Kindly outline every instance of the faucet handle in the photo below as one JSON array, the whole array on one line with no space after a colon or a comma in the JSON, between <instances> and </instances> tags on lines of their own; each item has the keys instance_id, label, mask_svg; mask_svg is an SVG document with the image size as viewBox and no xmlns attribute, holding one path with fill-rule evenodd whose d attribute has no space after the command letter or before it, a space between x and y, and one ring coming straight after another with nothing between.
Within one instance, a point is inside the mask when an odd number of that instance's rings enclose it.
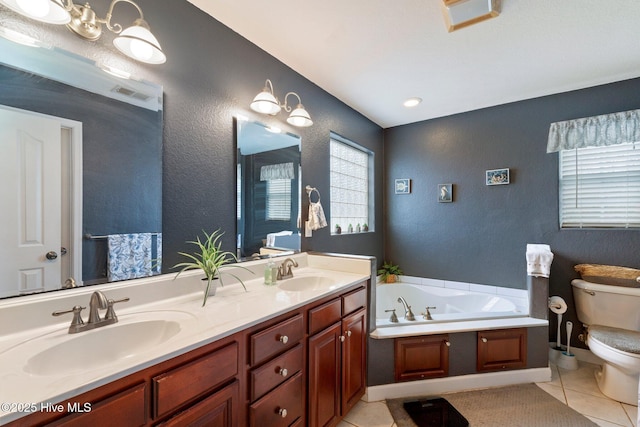
<instances>
[{"instance_id":1,"label":"faucet handle","mask_svg":"<svg viewBox=\"0 0 640 427\"><path fill-rule=\"evenodd\" d=\"M391 309L389 310L385 310L385 312L391 312L390 318L389 321L393 323L398 323L398 319L396 313L395 314L395 309Z\"/></svg>"},{"instance_id":2,"label":"faucet handle","mask_svg":"<svg viewBox=\"0 0 640 427\"><path fill-rule=\"evenodd\" d=\"M432 316L429 310L431 309L435 309L438 307L432 306L427 306L426 308L426 312L424 313L422 313L425 320L433 320Z\"/></svg>"},{"instance_id":3,"label":"faucet handle","mask_svg":"<svg viewBox=\"0 0 640 427\"><path fill-rule=\"evenodd\" d=\"M111 319L113 319L115 323L116 321L117 323L117 317L114 310L113 305L117 303L126 302L130 300L131 299L127 297L122 299L118 300L109 299L108 302L107 312L106 312L104 320Z\"/></svg>"},{"instance_id":4,"label":"faucet handle","mask_svg":"<svg viewBox=\"0 0 640 427\"><path fill-rule=\"evenodd\" d=\"M81 316L81 311L87 307L82 307L78 305L77 305L72 308L72 309L64 311L54 311L51 316L59 316L65 314L72 313L75 315L74 316L71 323L71 327L73 327L84 324L84 323Z\"/></svg>"}]
</instances>

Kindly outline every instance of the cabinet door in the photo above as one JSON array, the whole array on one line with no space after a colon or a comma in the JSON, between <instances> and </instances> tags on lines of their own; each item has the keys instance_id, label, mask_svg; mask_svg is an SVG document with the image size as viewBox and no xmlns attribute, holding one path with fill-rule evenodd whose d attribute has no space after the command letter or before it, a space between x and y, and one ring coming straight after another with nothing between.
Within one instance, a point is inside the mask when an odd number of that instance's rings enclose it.
<instances>
[{"instance_id":1,"label":"cabinet door","mask_svg":"<svg viewBox=\"0 0 640 427\"><path fill-rule=\"evenodd\" d=\"M366 310L362 309L342 320L342 336L345 338L342 346L342 397L341 412L343 416L354 406L364 394L366 383L366 373L365 369L366 363Z\"/></svg>"},{"instance_id":2,"label":"cabinet door","mask_svg":"<svg viewBox=\"0 0 640 427\"><path fill-rule=\"evenodd\" d=\"M500 370L517 369L526 367L527 345L527 332L526 328L508 329L484 331L478 332L477 355L477 372Z\"/></svg>"},{"instance_id":3,"label":"cabinet door","mask_svg":"<svg viewBox=\"0 0 640 427\"><path fill-rule=\"evenodd\" d=\"M309 426L324 426L337 424L340 416L340 389L341 385L340 374L340 349L341 323L337 323L323 331L309 338L308 345L308 359L309 363L308 372L309 402L308 406L309 416Z\"/></svg>"},{"instance_id":4,"label":"cabinet door","mask_svg":"<svg viewBox=\"0 0 640 427\"><path fill-rule=\"evenodd\" d=\"M395 377L396 381L405 381L426 379L431 378L444 377L448 375L449 352L449 344L448 335L434 335L432 336L426 336L406 338L397 338L395 341Z\"/></svg>"},{"instance_id":5,"label":"cabinet door","mask_svg":"<svg viewBox=\"0 0 640 427\"><path fill-rule=\"evenodd\" d=\"M237 379L233 383L208 397L184 411L180 413L161 425L168 427L186 426L191 427L234 427L238 425L239 395L239 383Z\"/></svg>"}]
</instances>

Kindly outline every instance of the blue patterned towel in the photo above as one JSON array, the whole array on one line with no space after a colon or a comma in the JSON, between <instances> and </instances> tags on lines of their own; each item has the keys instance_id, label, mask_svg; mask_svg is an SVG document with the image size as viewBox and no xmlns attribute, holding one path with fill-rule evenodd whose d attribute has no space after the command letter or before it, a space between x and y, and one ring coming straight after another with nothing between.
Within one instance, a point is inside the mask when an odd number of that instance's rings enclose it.
<instances>
[{"instance_id":1,"label":"blue patterned towel","mask_svg":"<svg viewBox=\"0 0 640 427\"><path fill-rule=\"evenodd\" d=\"M156 245L156 260L153 260L153 240L152 235L157 233L134 233L132 234L120 234L108 235L107 239L108 245L108 255L107 259L108 269L108 281L110 282L151 276L160 272L161 242L160 232L158 234Z\"/></svg>"}]
</instances>

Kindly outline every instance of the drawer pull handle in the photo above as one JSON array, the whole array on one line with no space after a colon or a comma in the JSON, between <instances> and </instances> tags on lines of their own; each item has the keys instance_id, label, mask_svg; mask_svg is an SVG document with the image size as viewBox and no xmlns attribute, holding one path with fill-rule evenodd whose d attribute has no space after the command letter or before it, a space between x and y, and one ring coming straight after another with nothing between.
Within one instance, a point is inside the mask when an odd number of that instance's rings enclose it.
<instances>
[{"instance_id":1,"label":"drawer pull handle","mask_svg":"<svg viewBox=\"0 0 640 427\"><path fill-rule=\"evenodd\" d=\"M282 335L281 337L280 335L279 341L284 344L288 344L287 343L289 339L288 336L284 335Z\"/></svg>"},{"instance_id":2,"label":"drawer pull handle","mask_svg":"<svg viewBox=\"0 0 640 427\"><path fill-rule=\"evenodd\" d=\"M488 341L489 340L485 337L482 337L481 340L483 343L487 343Z\"/></svg>"},{"instance_id":3,"label":"drawer pull handle","mask_svg":"<svg viewBox=\"0 0 640 427\"><path fill-rule=\"evenodd\" d=\"M280 370L279 368L278 374L284 377L286 377L288 374L288 370L285 368L281 368Z\"/></svg>"},{"instance_id":4,"label":"drawer pull handle","mask_svg":"<svg viewBox=\"0 0 640 427\"><path fill-rule=\"evenodd\" d=\"M345 341L345 336L341 335L340 337L339 335L339 339L342 343L343 342Z\"/></svg>"},{"instance_id":5,"label":"drawer pull handle","mask_svg":"<svg viewBox=\"0 0 640 427\"><path fill-rule=\"evenodd\" d=\"M445 341L445 345L448 347L452 346L451 345L450 341L446 340Z\"/></svg>"},{"instance_id":6,"label":"drawer pull handle","mask_svg":"<svg viewBox=\"0 0 640 427\"><path fill-rule=\"evenodd\" d=\"M283 418L285 418L287 415L288 414L286 409L282 408L280 408L278 412L279 415Z\"/></svg>"},{"instance_id":7,"label":"drawer pull handle","mask_svg":"<svg viewBox=\"0 0 640 427\"><path fill-rule=\"evenodd\" d=\"M350 337L352 334L353 333L349 330L347 330L346 333L347 337Z\"/></svg>"}]
</instances>

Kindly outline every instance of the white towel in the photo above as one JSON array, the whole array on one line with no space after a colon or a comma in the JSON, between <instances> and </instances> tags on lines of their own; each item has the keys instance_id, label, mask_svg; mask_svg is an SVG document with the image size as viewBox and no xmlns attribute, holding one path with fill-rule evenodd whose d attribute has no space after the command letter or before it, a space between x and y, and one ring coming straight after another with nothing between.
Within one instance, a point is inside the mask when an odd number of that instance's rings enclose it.
<instances>
[{"instance_id":1,"label":"white towel","mask_svg":"<svg viewBox=\"0 0 640 427\"><path fill-rule=\"evenodd\" d=\"M107 259L108 269L108 281L110 282L137 278L150 276L154 273L152 265L152 237L151 233L134 233L132 234L116 234L107 236L108 248L108 255Z\"/></svg>"},{"instance_id":2,"label":"white towel","mask_svg":"<svg viewBox=\"0 0 640 427\"><path fill-rule=\"evenodd\" d=\"M531 276L542 277L548 278L550 273L551 264L554 256L550 249L550 246L545 244L527 244L526 254L527 266L527 274Z\"/></svg>"},{"instance_id":3,"label":"white towel","mask_svg":"<svg viewBox=\"0 0 640 427\"><path fill-rule=\"evenodd\" d=\"M309 208L308 225L311 230L317 230L327 226L327 223L323 209L320 201L316 202L311 202L310 200Z\"/></svg>"}]
</instances>

